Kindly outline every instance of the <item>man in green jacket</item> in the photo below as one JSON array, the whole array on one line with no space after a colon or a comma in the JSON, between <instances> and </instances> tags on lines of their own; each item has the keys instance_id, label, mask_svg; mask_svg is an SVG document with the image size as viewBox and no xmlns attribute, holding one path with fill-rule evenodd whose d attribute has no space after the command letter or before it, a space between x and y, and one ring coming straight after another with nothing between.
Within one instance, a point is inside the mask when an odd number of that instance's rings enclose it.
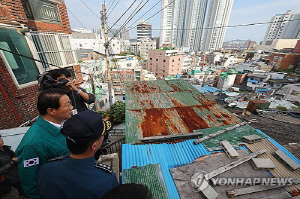
<instances>
[{"instance_id":1,"label":"man in green jacket","mask_svg":"<svg viewBox=\"0 0 300 199\"><path fill-rule=\"evenodd\" d=\"M65 137L60 132L63 122L67 119L71 117L73 107L68 96L67 97L66 92L60 89L49 89L40 93L38 98L37 107L40 114L37 120L26 133L23 138L16 151L16 155L18 156L18 167L20 175L21 184L26 195L31 198L39 198L39 196L36 187L36 177L41 167L50 159L59 156L64 156L69 155L69 151L67 147Z\"/></svg>"}]
</instances>

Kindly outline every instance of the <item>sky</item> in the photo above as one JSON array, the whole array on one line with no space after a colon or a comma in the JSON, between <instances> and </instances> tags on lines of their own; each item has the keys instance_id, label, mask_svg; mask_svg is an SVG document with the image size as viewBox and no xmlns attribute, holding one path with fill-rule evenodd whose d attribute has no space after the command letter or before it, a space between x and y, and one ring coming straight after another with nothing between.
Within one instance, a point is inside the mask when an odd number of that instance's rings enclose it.
<instances>
[{"instance_id":1,"label":"sky","mask_svg":"<svg viewBox=\"0 0 300 199\"><path fill-rule=\"evenodd\" d=\"M292 8L296 13L300 13L300 5L299 0L235 0L233 6L228 25L235 25L270 21L273 16L277 14L282 14ZM102 8L103 0L64 0L68 9L68 12L71 28L74 29L83 27L89 29L99 27L101 22L99 18ZM257 25L255 26L228 28L227 29L224 41L228 41L236 39L240 39L244 40L249 39L258 42L262 41L267 29L268 25ZM142 0L116 0L114 4L119 1L119 3L113 8L108 9L114 0L106 0L105 4L108 11L108 25L111 26L125 11L129 7L133 1L136 1L130 9L113 28L117 28L124 23L124 22L138 5ZM160 0L150 0L128 24L129 26L146 12ZM153 29L160 29L160 13L159 13L147 21L151 24ZM157 12L161 10L161 3L159 3L141 19L147 19ZM130 38L136 38L136 29L130 31ZM153 36L159 36L160 30L153 30ZM89 7L87 9L86 3Z\"/></svg>"}]
</instances>

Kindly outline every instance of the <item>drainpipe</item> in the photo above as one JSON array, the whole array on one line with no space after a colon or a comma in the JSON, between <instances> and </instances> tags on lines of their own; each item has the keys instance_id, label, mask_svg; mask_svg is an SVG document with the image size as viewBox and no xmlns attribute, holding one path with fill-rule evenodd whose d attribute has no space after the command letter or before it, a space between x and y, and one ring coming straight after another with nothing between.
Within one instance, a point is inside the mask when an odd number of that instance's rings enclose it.
<instances>
[{"instance_id":1,"label":"drainpipe","mask_svg":"<svg viewBox=\"0 0 300 199\"><path fill-rule=\"evenodd\" d=\"M0 89L4 95L5 98L11 108L13 112L20 124L22 123L20 116L18 114L16 109L8 96L1 82L0 83Z\"/></svg>"}]
</instances>

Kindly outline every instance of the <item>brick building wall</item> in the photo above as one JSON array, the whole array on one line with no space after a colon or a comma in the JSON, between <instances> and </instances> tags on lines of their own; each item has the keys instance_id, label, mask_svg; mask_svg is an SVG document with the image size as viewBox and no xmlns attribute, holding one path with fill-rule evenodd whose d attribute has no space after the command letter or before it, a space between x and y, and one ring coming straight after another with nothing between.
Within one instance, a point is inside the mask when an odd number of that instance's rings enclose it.
<instances>
[{"instance_id":1,"label":"brick building wall","mask_svg":"<svg viewBox=\"0 0 300 199\"><path fill-rule=\"evenodd\" d=\"M292 65L295 66L298 64L296 63L300 61L300 55L299 53L295 54L291 54L277 53L272 53L272 55L270 57L270 65L273 65L275 69L289 69Z\"/></svg>"},{"instance_id":2,"label":"brick building wall","mask_svg":"<svg viewBox=\"0 0 300 199\"><path fill-rule=\"evenodd\" d=\"M0 56L0 125L0 129L5 129L17 127L26 122L36 117L38 113L36 106L37 99L39 91L37 82L32 82L27 86L23 88L17 87L8 69L11 66L7 66L3 58L1 53ZM62 4L58 4L59 11L61 22L61 24L48 23L31 20L27 19L21 0L0 0L0 23L4 24L11 25L15 28L26 27L34 31L47 32L53 32L71 34L70 24L68 18L66 6ZM5 29L5 26L1 27Z\"/></svg>"},{"instance_id":3,"label":"brick building wall","mask_svg":"<svg viewBox=\"0 0 300 199\"><path fill-rule=\"evenodd\" d=\"M36 108L36 105L38 93L38 87L37 83L31 86L21 89L17 89L17 88L10 74L7 69L5 64L0 55L0 79L1 79L0 83L4 90L0 90L0 129L6 129L16 127L32 119L38 115L38 112ZM10 106L9 102L11 102L13 107Z\"/></svg>"},{"instance_id":4,"label":"brick building wall","mask_svg":"<svg viewBox=\"0 0 300 199\"><path fill-rule=\"evenodd\" d=\"M11 25L15 25L26 24L28 21L22 5L21 0L0 0L0 5L1 3L0 10L0 23L8 24Z\"/></svg>"},{"instance_id":5,"label":"brick building wall","mask_svg":"<svg viewBox=\"0 0 300 199\"><path fill-rule=\"evenodd\" d=\"M235 80L234 84L240 85L244 83L244 81L247 76L247 74L237 74Z\"/></svg>"},{"instance_id":6,"label":"brick building wall","mask_svg":"<svg viewBox=\"0 0 300 199\"><path fill-rule=\"evenodd\" d=\"M59 12L61 20L61 24L51 23L39 22L41 21L28 20L28 22L27 26L31 29L35 31L48 32L53 32L62 33L71 34L71 30L66 6L61 4L58 4Z\"/></svg>"},{"instance_id":7,"label":"brick building wall","mask_svg":"<svg viewBox=\"0 0 300 199\"><path fill-rule=\"evenodd\" d=\"M300 53L300 40L298 40L296 45L292 52L293 53Z\"/></svg>"}]
</instances>

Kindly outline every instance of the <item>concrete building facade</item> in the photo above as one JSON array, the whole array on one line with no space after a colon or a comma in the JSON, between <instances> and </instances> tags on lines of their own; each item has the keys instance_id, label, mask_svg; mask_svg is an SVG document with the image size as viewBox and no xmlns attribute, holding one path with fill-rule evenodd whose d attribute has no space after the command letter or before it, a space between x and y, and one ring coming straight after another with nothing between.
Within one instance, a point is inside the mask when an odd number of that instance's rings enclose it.
<instances>
[{"instance_id":1,"label":"concrete building facade","mask_svg":"<svg viewBox=\"0 0 300 199\"><path fill-rule=\"evenodd\" d=\"M284 14L278 14L271 18L271 22L273 22L274 23L270 23L264 38L262 45L271 45L274 39L291 39L300 38L300 12L299 14L295 14L293 10L289 10Z\"/></svg>"},{"instance_id":2,"label":"concrete building facade","mask_svg":"<svg viewBox=\"0 0 300 199\"><path fill-rule=\"evenodd\" d=\"M163 79L168 77L171 76L175 76L181 73L182 55L178 55L179 50L169 50L151 49L150 51L149 49L148 62L148 71L153 72L155 73L157 78Z\"/></svg>"},{"instance_id":3,"label":"concrete building facade","mask_svg":"<svg viewBox=\"0 0 300 199\"><path fill-rule=\"evenodd\" d=\"M140 55L142 58L147 60L148 58L148 53L150 49L156 49L156 41L154 41L149 38L143 38L139 41L137 45L138 45L138 51L140 54Z\"/></svg>"},{"instance_id":4,"label":"concrete building facade","mask_svg":"<svg viewBox=\"0 0 300 199\"><path fill-rule=\"evenodd\" d=\"M224 26L227 26L229 18L232 8L233 4L233 0L213 0L215 1L210 1L209 6L207 13L207 19L206 17L205 27L202 46L202 50L207 51L212 51L218 49L222 47L226 29ZM219 27L223 27L224 28L219 28Z\"/></svg>"},{"instance_id":5,"label":"concrete building facade","mask_svg":"<svg viewBox=\"0 0 300 199\"><path fill-rule=\"evenodd\" d=\"M137 26L137 41L139 41L143 38L151 38L152 36L152 25L148 24L147 21L143 20L142 21L141 20Z\"/></svg>"}]
</instances>

